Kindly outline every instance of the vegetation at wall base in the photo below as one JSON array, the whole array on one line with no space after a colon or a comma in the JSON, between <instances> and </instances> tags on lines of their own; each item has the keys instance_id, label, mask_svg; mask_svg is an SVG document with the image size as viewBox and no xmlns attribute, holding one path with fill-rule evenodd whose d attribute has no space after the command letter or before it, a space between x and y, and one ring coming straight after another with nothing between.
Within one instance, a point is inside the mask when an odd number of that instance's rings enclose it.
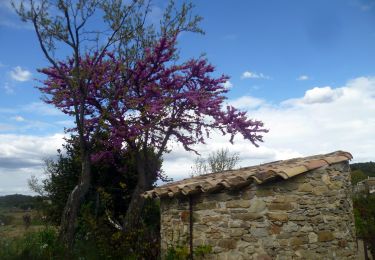
<instances>
[{"instance_id":1,"label":"vegetation at wall base","mask_svg":"<svg viewBox=\"0 0 375 260\"><path fill-rule=\"evenodd\" d=\"M368 247L374 259L375 259L375 195L363 195L361 196L356 196L353 200L355 223L357 235L358 238L363 240Z\"/></svg>"}]
</instances>

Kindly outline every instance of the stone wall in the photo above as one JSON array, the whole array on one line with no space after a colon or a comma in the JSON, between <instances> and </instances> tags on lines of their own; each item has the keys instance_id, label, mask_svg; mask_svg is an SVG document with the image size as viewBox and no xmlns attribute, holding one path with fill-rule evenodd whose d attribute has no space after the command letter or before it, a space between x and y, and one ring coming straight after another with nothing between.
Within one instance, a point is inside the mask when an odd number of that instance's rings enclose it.
<instances>
[{"instance_id":1,"label":"stone wall","mask_svg":"<svg viewBox=\"0 0 375 260\"><path fill-rule=\"evenodd\" d=\"M288 180L279 180L266 184L258 185L254 183L240 190L198 195L193 198L193 245L212 245L213 252L204 259L334 259L355 259L357 252L352 208L350 178L350 171L347 161L304 173ZM161 227L162 255L165 255L168 246L184 245L189 249L189 200L185 197L161 200Z\"/></svg>"}]
</instances>

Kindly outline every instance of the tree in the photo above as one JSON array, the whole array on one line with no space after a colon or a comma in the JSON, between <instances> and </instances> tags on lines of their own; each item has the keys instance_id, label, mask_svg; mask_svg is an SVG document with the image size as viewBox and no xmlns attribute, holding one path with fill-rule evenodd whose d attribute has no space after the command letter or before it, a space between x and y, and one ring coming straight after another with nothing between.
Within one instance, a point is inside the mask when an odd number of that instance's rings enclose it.
<instances>
[{"instance_id":1,"label":"tree","mask_svg":"<svg viewBox=\"0 0 375 260\"><path fill-rule=\"evenodd\" d=\"M133 255L137 258L155 259L159 252L158 247L160 224L160 220L158 203L153 200L148 200L141 216L141 225L130 233L121 232L121 220L126 211L137 180L133 155L124 153L126 151L121 151L112 155L110 160L103 159L92 167L92 180L91 187L81 207L78 217L77 229L75 235L75 241L80 243L75 244L74 251L79 256L89 257L83 248L90 247L98 257L117 258ZM80 152L77 140L73 137L67 140L63 150L58 150L58 155L56 159L45 160L45 177L41 182L32 177L33 188L37 187L36 191L42 193L44 199L52 203L44 203L41 209L48 223L58 225L70 192L75 187L80 171ZM97 142L93 147L93 151L102 151L99 140L105 136L95 138Z\"/></svg>"},{"instance_id":2,"label":"tree","mask_svg":"<svg viewBox=\"0 0 375 260\"><path fill-rule=\"evenodd\" d=\"M239 156L238 153L230 153L228 149L220 149L210 154L207 159L201 157L197 157L194 162L192 169L191 175L192 177L196 176L210 173L226 171L227 170L231 170L235 168L239 160Z\"/></svg>"},{"instance_id":3,"label":"tree","mask_svg":"<svg viewBox=\"0 0 375 260\"><path fill-rule=\"evenodd\" d=\"M93 128L87 127L96 118L88 107L88 102L90 98L90 88L94 70L82 69L82 60L88 55L95 58L90 61L91 68L98 66L108 50L116 51L116 55L121 58L122 62L121 66L130 67L144 55L144 50L153 44L159 34L168 35L183 31L202 32L197 25L202 18L191 15L192 4L183 4L179 10L175 8L173 1L167 7L158 32L153 25L147 24L147 17L151 10L150 1L144 0L123 1L119 0L109 0L105 1L93 0L22 0L19 6L12 3L22 20L33 24L40 46L46 58L51 65L58 80L58 84L65 86L65 92L59 94L66 95L66 100L73 109L67 110L60 104L60 110L74 117L76 126L73 130L77 133L81 155L81 171L78 183L69 195L61 221L60 230L60 240L71 249L73 241L76 219L80 205L89 189L91 181L91 148L94 134L100 131L100 123ZM61 56L67 53L71 58L68 64L59 63L60 58L55 55L57 50L61 50ZM102 15L103 24L96 24L92 22Z\"/></svg>"},{"instance_id":4,"label":"tree","mask_svg":"<svg viewBox=\"0 0 375 260\"><path fill-rule=\"evenodd\" d=\"M146 49L144 57L136 62L133 67L123 67L124 61L108 52L98 59L97 54L89 56L79 62L79 66L82 71L90 71L90 80L87 84L87 95L86 112L90 120L86 120L85 129L106 129L110 135L105 142L106 150L92 156L93 161L99 161L103 158L110 157L113 151L124 149L130 151L134 154L137 174L137 181L123 224L123 230L128 230L137 224L144 201L141 195L145 190L150 189L155 181L162 177L157 166L164 153L169 152L168 145L171 141L180 142L187 151L195 151L193 145L204 142L205 138L209 137L210 132L216 130L229 135L232 143L236 134L240 134L256 146L262 141L262 134L267 132L261 121L248 119L246 113L238 110L232 106L222 107L228 90L223 85L229 78L225 76L212 77L215 68L202 58L190 60L179 65L176 62L176 36L164 35L153 47ZM74 94L65 82L61 81L59 70L63 70L64 75L73 75L75 70L74 64L71 59L67 61L59 63L59 69L53 67L42 70L48 77L40 89L48 97L47 101L68 114L74 113Z\"/></svg>"},{"instance_id":5,"label":"tree","mask_svg":"<svg viewBox=\"0 0 375 260\"><path fill-rule=\"evenodd\" d=\"M356 170L351 171L351 184L354 185L355 185L359 182L368 178L368 177L362 170L358 169Z\"/></svg>"}]
</instances>

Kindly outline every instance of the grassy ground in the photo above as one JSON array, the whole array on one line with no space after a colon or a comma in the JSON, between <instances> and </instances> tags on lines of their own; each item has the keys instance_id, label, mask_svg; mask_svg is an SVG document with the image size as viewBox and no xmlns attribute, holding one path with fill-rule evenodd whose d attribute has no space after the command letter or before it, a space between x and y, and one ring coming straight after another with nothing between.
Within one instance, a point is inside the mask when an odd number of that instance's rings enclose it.
<instances>
[{"instance_id":1,"label":"grassy ground","mask_svg":"<svg viewBox=\"0 0 375 260\"><path fill-rule=\"evenodd\" d=\"M15 238L24 236L27 232L31 232L38 231L42 230L44 226L42 225L34 225L30 226L27 230L22 226L12 225L9 225L5 226L1 226L0 229L0 233L3 238L5 237L8 238Z\"/></svg>"},{"instance_id":2,"label":"grassy ground","mask_svg":"<svg viewBox=\"0 0 375 260\"><path fill-rule=\"evenodd\" d=\"M0 226L0 236L3 238L15 238L24 236L28 232L39 231L44 227L36 210L26 211L18 209L8 209L0 208L0 215L6 216L10 216L12 219L10 224L6 225ZM27 230L23 221L23 216L27 214L31 216L31 225Z\"/></svg>"}]
</instances>

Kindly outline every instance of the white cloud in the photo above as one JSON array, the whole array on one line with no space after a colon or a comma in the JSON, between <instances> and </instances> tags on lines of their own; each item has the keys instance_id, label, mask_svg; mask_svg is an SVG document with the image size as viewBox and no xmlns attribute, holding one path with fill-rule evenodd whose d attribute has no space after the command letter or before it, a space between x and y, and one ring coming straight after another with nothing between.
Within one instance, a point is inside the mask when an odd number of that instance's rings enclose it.
<instances>
[{"instance_id":1,"label":"white cloud","mask_svg":"<svg viewBox=\"0 0 375 260\"><path fill-rule=\"evenodd\" d=\"M249 104L253 103L258 105L250 105L246 108L251 118L262 120L270 132L264 135L264 141L259 148L253 147L250 143L240 137L236 137L234 146L228 142L228 136L222 136L218 133L211 135L212 139L208 140L206 145L199 145L195 148L205 157L211 152L221 148L227 148L232 152L239 152L241 160L239 166L244 167L272 161L331 152L338 150L345 150L351 152L357 162L375 160L375 140L373 136L375 131L375 77L361 77L349 81L342 87L316 87L306 91L305 95L299 98L286 100L276 105L270 104L263 100L246 96L230 101L231 104L244 108ZM164 162L163 167L168 175L177 179L187 177L195 157L193 153L185 152L182 147L174 144L173 149Z\"/></svg>"},{"instance_id":2,"label":"white cloud","mask_svg":"<svg viewBox=\"0 0 375 260\"><path fill-rule=\"evenodd\" d=\"M229 80L227 81L222 85L227 89L231 89L233 86L233 85Z\"/></svg>"},{"instance_id":3,"label":"white cloud","mask_svg":"<svg viewBox=\"0 0 375 260\"><path fill-rule=\"evenodd\" d=\"M22 69L20 66L16 66L11 72L10 70L10 75L12 78L13 79L17 81L23 82L27 81L31 79L32 73L29 71L25 69Z\"/></svg>"},{"instance_id":4,"label":"white cloud","mask_svg":"<svg viewBox=\"0 0 375 260\"><path fill-rule=\"evenodd\" d=\"M10 94L14 93L14 89L10 86L8 82L6 82L3 87L3 88L5 91L5 93Z\"/></svg>"},{"instance_id":5,"label":"white cloud","mask_svg":"<svg viewBox=\"0 0 375 260\"><path fill-rule=\"evenodd\" d=\"M297 80L302 81L309 80L310 79L309 76L305 75L302 75L298 77Z\"/></svg>"},{"instance_id":6,"label":"white cloud","mask_svg":"<svg viewBox=\"0 0 375 260\"><path fill-rule=\"evenodd\" d=\"M26 120L21 116L14 116L16 117L12 117L11 119L16 121L19 122L23 122Z\"/></svg>"},{"instance_id":7,"label":"white cloud","mask_svg":"<svg viewBox=\"0 0 375 260\"><path fill-rule=\"evenodd\" d=\"M63 139L64 135L60 134L56 134L48 136L14 135L16 134L0 134L0 194L8 194L16 192L23 193L28 193L27 180L33 175L41 175L43 172L43 159L56 156L56 150L60 148L60 150L64 141Z\"/></svg>"},{"instance_id":8,"label":"white cloud","mask_svg":"<svg viewBox=\"0 0 375 260\"><path fill-rule=\"evenodd\" d=\"M265 75L262 73L258 73L249 71L245 71L245 73L244 71L241 77L243 79L253 78L254 79L270 79L270 77Z\"/></svg>"},{"instance_id":9,"label":"white cloud","mask_svg":"<svg viewBox=\"0 0 375 260\"><path fill-rule=\"evenodd\" d=\"M333 89L329 86L324 86L326 87L315 87L312 89L306 91L304 96L303 98L295 99L291 99L283 102L283 104L304 104L325 103L329 103L335 100L340 97L344 94L344 88L339 88Z\"/></svg>"},{"instance_id":10,"label":"white cloud","mask_svg":"<svg viewBox=\"0 0 375 260\"><path fill-rule=\"evenodd\" d=\"M238 99L229 101L229 104L239 109L253 109L265 104L265 101L261 99L256 98L251 96L243 96L239 98Z\"/></svg>"},{"instance_id":11,"label":"white cloud","mask_svg":"<svg viewBox=\"0 0 375 260\"><path fill-rule=\"evenodd\" d=\"M56 134L49 136L36 136L26 135L4 134L0 134L0 169L5 168L11 168L15 169L20 168L25 168L35 166L42 166L44 158L52 156L56 154L56 150L60 148L63 142L63 134Z\"/></svg>"}]
</instances>

